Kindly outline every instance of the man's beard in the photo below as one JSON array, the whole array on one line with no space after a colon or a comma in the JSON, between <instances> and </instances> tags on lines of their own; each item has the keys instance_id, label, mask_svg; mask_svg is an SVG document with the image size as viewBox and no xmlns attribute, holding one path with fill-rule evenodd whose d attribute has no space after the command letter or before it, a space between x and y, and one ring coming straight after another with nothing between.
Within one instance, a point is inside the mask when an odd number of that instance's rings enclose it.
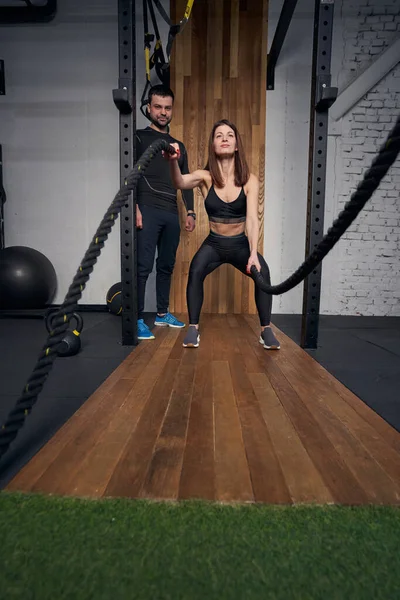
<instances>
[{"instance_id":1,"label":"man's beard","mask_svg":"<svg viewBox=\"0 0 400 600\"><path fill-rule=\"evenodd\" d=\"M166 120L164 123L159 123L159 121L155 119L153 119L149 111L148 112L148 117L152 124L159 128L162 128L167 129L172 119L173 118L168 119L167 117Z\"/></svg>"}]
</instances>

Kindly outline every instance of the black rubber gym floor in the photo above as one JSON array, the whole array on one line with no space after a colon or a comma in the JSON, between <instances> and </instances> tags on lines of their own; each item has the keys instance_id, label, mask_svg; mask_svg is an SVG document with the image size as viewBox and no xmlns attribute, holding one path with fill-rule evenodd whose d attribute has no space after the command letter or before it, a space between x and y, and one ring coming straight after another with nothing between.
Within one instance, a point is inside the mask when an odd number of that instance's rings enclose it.
<instances>
[{"instance_id":1,"label":"black rubber gym floor","mask_svg":"<svg viewBox=\"0 0 400 600\"><path fill-rule=\"evenodd\" d=\"M13 444L0 462L0 489L5 486L20 469L55 433L115 369L133 349L121 345L121 319L106 312L85 312L81 353L73 358L58 358L36 405ZM321 316L318 349L308 352L331 373L400 432L400 318ZM0 318L0 425L14 405L36 361L39 352L46 338L44 320L36 319ZM300 337L301 315L274 315L273 323L299 344ZM148 314L145 321L151 325L154 315Z\"/></svg>"}]
</instances>

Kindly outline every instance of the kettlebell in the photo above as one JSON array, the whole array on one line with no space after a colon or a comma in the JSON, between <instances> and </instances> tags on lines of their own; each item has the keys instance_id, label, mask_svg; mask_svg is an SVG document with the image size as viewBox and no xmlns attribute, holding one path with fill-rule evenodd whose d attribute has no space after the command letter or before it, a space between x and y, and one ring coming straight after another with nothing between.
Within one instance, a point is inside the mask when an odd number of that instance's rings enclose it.
<instances>
[{"instance_id":1,"label":"kettlebell","mask_svg":"<svg viewBox=\"0 0 400 600\"><path fill-rule=\"evenodd\" d=\"M83 320L80 314L74 312L71 318L74 318L76 322L76 327L73 331L68 329L65 333L57 352L58 356L65 357L76 355L81 350L81 343L80 334L83 328ZM57 310L48 314L45 319L46 327L49 333L52 331L52 323L58 311Z\"/></svg>"}]
</instances>

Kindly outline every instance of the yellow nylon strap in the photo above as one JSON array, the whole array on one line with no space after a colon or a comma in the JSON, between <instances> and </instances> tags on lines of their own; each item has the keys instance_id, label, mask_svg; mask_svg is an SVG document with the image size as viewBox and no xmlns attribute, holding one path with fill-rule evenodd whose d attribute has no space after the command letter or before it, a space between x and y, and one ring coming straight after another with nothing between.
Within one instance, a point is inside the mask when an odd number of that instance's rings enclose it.
<instances>
[{"instance_id":1,"label":"yellow nylon strap","mask_svg":"<svg viewBox=\"0 0 400 600\"><path fill-rule=\"evenodd\" d=\"M191 12L193 6L194 0L189 0L186 7L184 17L185 19L189 19Z\"/></svg>"},{"instance_id":2,"label":"yellow nylon strap","mask_svg":"<svg viewBox=\"0 0 400 600\"><path fill-rule=\"evenodd\" d=\"M147 78L150 82L150 49L146 47L145 48L145 57L146 75Z\"/></svg>"}]
</instances>

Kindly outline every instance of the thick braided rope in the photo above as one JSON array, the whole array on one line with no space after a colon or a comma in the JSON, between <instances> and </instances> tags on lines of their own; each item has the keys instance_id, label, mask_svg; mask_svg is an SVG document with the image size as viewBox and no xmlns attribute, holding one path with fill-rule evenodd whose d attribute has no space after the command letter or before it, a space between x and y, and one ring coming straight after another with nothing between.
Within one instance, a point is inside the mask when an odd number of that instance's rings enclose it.
<instances>
[{"instance_id":1,"label":"thick braided rope","mask_svg":"<svg viewBox=\"0 0 400 600\"><path fill-rule=\"evenodd\" d=\"M316 248L303 263L289 278L277 285L273 286L266 283L261 274L255 267L251 267L251 273L257 286L267 293L274 295L281 295L292 289L304 280L331 250L358 215L377 189L381 181L395 161L400 151L400 116L394 127L364 176L351 198Z\"/></svg>"},{"instance_id":2,"label":"thick braided rope","mask_svg":"<svg viewBox=\"0 0 400 600\"><path fill-rule=\"evenodd\" d=\"M21 394L0 430L0 459L4 455L24 424L26 418L35 404L55 361L60 344L68 327L69 319L77 308L77 304L88 281L106 240L123 206L129 199L130 194L135 188L138 180L149 164L155 154L163 150L167 151L171 148L165 140L160 139L155 142L144 152L127 177L124 184L118 192L104 216L80 265L61 306L52 319L53 329L50 333L40 353L36 364Z\"/></svg>"},{"instance_id":3,"label":"thick braided rope","mask_svg":"<svg viewBox=\"0 0 400 600\"><path fill-rule=\"evenodd\" d=\"M105 242L123 205L127 201L139 178L148 165L154 154L162 150L169 150L169 145L163 140L159 140L147 149L126 179L125 184L116 195L101 223L71 285L63 303L54 318L54 329L50 334L40 355L37 363L15 407L10 413L5 423L0 430L0 458L4 454L24 423L26 417L32 409L43 387L57 355L57 351L68 325L69 319L74 311ZM251 272L257 285L266 292L275 295L283 294L292 289L308 276L313 269L318 265L333 247L355 219L376 190L385 175L398 156L400 149L400 117L384 144L347 204L317 247L301 266L287 280L275 286L268 286L259 272L252 266Z\"/></svg>"}]
</instances>

